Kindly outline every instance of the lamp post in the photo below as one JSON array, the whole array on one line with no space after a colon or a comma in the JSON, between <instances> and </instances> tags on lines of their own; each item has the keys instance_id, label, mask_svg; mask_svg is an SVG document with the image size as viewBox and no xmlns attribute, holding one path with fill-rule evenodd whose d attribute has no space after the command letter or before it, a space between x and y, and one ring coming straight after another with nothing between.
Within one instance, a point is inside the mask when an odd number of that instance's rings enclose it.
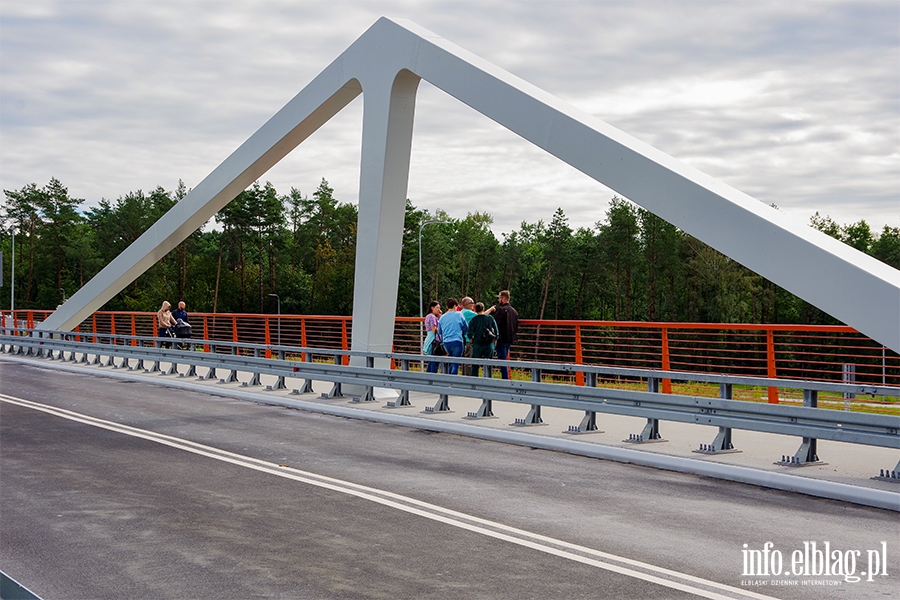
<instances>
[{"instance_id":1,"label":"lamp post","mask_svg":"<svg viewBox=\"0 0 900 600\"><path fill-rule=\"evenodd\" d=\"M421 321L424 315L423 310L423 286L422 263L422 230L426 225L435 224L448 224L451 222L441 221L425 221L420 224L418 236L418 256L419 278L419 296L420 330L420 341L424 336L424 322Z\"/></svg>"},{"instance_id":2,"label":"lamp post","mask_svg":"<svg viewBox=\"0 0 900 600\"><path fill-rule=\"evenodd\" d=\"M279 294L271 293L267 295L270 297L275 297L277 301L278 326L277 341L277 345L281 346L281 326L280 317L281 313L280 308L280 299Z\"/></svg>"},{"instance_id":3,"label":"lamp post","mask_svg":"<svg viewBox=\"0 0 900 600\"><path fill-rule=\"evenodd\" d=\"M10 308L11 314L13 321L13 326L15 326L15 313L14 315L15 307L14 301L15 295L15 227L13 226L11 230L12 237L11 244L11 276L10 295L11 293Z\"/></svg>"},{"instance_id":4,"label":"lamp post","mask_svg":"<svg viewBox=\"0 0 900 600\"><path fill-rule=\"evenodd\" d=\"M64 288L59 288L60 293L61 291L62 297L62 303L65 303L66 299L66 295L65 290Z\"/></svg>"}]
</instances>

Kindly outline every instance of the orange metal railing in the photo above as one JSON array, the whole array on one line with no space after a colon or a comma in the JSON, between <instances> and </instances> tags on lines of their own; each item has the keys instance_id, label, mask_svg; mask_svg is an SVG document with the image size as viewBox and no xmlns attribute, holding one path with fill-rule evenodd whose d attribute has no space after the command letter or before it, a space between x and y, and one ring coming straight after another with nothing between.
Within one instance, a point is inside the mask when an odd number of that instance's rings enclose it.
<instances>
[{"instance_id":1,"label":"orange metal railing","mask_svg":"<svg viewBox=\"0 0 900 600\"><path fill-rule=\"evenodd\" d=\"M513 349L513 359L680 371L842 382L847 364L853 367L856 382L872 385L900 386L900 356L848 326L814 326L770 324L725 324L542 320L521 320L519 338ZM352 333L352 317L336 316L192 313L190 318L194 339L348 350ZM156 336L155 313L99 311L81 323L74 331L84 334L116 333L149 336ZM393 351L401 353L420 353L420 322L418 318L397 317L395 325ZM31 329L52 311L15 311L15 323ZM768 388L768 402L778 403L778 390ZM8 312L0 317L0 325L12 326L11 317ZM663 392L671 393L671 381L663 380ZM582 373L574 382L584 385Z\"/></svg>"}]
</instances>

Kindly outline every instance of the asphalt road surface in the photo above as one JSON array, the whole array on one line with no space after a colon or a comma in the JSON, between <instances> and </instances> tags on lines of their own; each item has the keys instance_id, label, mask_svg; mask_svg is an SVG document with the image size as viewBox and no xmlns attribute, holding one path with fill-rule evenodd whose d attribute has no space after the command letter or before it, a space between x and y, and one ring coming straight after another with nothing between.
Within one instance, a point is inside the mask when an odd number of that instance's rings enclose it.
<instances>
[{"instance_id":1,"label":"asphalt road surface","mask_svg":"<svg viewBox=\"0 0 900 600\"><path fill-rule=\"evenodd\" d=\"M0 361L0 569L44 599L157 598L648 598L896 598L900 568L900 525L898 513L701 477L370 422L334 417L197 393ZM853 566L852 576L745 574L747 554L770 541L769 565L778 551L784 569L814 541L820 550L827 541L844 574ZM879 574L848 582L870 568Z\"/></svg>"}]
</instances>

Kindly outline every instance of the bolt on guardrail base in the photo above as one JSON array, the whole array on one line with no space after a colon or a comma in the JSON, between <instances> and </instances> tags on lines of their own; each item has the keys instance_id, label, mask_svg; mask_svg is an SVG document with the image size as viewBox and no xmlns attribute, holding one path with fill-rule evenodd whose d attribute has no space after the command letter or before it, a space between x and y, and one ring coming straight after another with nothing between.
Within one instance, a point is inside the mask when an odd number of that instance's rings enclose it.
<instances>
[{"instance_id":1,"label":"bolt on guardrail base","mask_svg":"<svg viewBox=\"0 0 900 600\"><path fill-rule=\"evenodd\" d=\"M351 403L363 403L376 402L374 391L374 387L370 386L367 386L364 396L351 396Z\"/></svg>"},{"instance_id":2,"label":"bolt on guardrail base","mask_svg":"<svg viewBox=\"0 0 900 600\"><path fill-rule=\"evenodd\" d=\"M712 444L700 444L699 449L691 451L695 453L706 454L715 454L738 453L743 452L734 448L732 441L732 428L722 427L720 425L718 433Z\"/></svg>"},{"instance_id":3,"label":"bolt on guardrail base","mask_svg":"<svg viewBox=\"0 0 900 600\"><path fill-rule=\"evenodd\" d=\"M315 392L312 379L305 379L301 387L298 389L293 390L292 394L298 395L301 394L314 394Z\"/></svg>"},{"instance_id":4,"label":"bolt on guardrail base","mask_svg":"<svg viewBox=\"0 0 900 600\"><path fill-rule=\"evenodd\" d=\"M278 376L275 383L270 386L266 386L266 391L274 391L287 389L285 382L285 376Z\"/></svg>"},{"instance_id":5,"label":"bolt on guardrail base","mask_svg":"<svg viewBox=\"0 0 900 600\"><path fill-rule=\"evenodd\" d=\"M227 377L219 380L219 384L240 383L237 375L237 370L231 369Z\"/></svg>"},{"instance_id":6,"label":"bolt on guardrail base","mask_svg":"<svg viewBox=\"0 0 900 600\"><path fill-rule=\"evenodd\" d=\"M895 469L891 470L881 469L879 475L871 478L871 479L881 481L886 481L895 483L900 484L900 462Z\"/></svg>"},{"instance_id":7,"label":"bolt on guardrail base","mask_svg":"<svg viewBox=\"0 0 900 600\"><path fill-rule=\"evenodd\" d=\"M596 422L596 411L585 411L585 415L579 425L575 426L569 426L567 430L562 433L565 433L574 435L594 433L605 433L598 428Z\"/></svg>"},{"instance_id":8,"label":"bolt on guardrail base","mask_svg":"<svg viewBox=\"0 0 900 600\"><path fill-rule=\"evenodd\" d=\"M794 456L783 455L781 461L776 461L774 464L782 466L793 467L816 466L826 465L827 463L821 461L817 455L817 439L804 437L800 447Z\"/></svg>"},{"instance_id":9,"label":"bolt on guardrail base","mask_svg":"<svg viewBox=\"0 0 900 600\"><path fill-rule=\"evenodd\" d=\"M656 443L667 442L668 440L662 438L659 432L659 420L654 418L648 418L647 423L640 434L629 434L629 438L621 441L628 443L635 443L639 444L648 443Z\"/></svg>"},{"instance_id":10,"label":"bolt on guardrail base","mask_svg":"<svg viewBox=\"0 0 900 600\"><path fill-rule=\"evenodd\" d=\"M329 399L333 398L344 397L342 390L342 384L339 382L335 382L331 390L327 393L323 392L320 396L320 399Z\"/></svg>"},{"instance_id":11,"label":"bolt on guardrail base","mask_svg":"<svg viewBox=\"0 0 900 600\"><path fill-rule=\"evenodd\" d=\"M470 411L464 419L470 420L485 419L493 419L498 418L493 414L492 407L492 401L484 399L481 405L477 411L473 412Z\"/></svg>"},{"instance_id":12,"label":"bolt on guardrail base","mask_svg":"<svg viewBox=\"0 0 900 600\"><path fill-rule=\"evenodd\" d=\"M426 408L421 412L425 414L442 413L453 413L449 406L449 396L446 394L441 394L438 401L434 407L424 407Z\"/></svg>"},{"instance_id":13,"label":"bolt on guardrail base","mask_svg":"<svg viewBox=\"0 0 900 600\"><path fill-rule=\"evenodd\" d=\"M524 419L517 418L509 426L523 427L548 425L544 423L541 414L541 405L531 405L529 412Z\"/></svg>"},{"instance_id":14,"label":"bolt on guardrail base","mask_svg":"<svg viewBox=\"0 0 900 600\"><path fill-rule=\"evenodd\" d=\"M413 407L409 399L409 390L402 390L399 395L397 401L389 401L382 407L387 409L402 408L409 408Z\"/></svg>"},{"instance_id":15,"label":"bolt on guardrail base","mask_svg":"<svg viewBox=\"0 0 900 600\"><path fill-rule=\"evenodd\" d=\"M242 383L242 387L246 387L261 386L260 375L258 372L254 372L250 380Z\"/></svg>"}]
</instances>

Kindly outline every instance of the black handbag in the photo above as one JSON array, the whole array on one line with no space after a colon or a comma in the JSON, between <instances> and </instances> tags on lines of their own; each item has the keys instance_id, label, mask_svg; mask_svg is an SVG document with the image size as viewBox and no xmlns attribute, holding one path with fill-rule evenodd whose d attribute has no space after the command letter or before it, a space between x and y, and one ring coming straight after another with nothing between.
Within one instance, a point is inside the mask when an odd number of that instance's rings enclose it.
<instances>
[{"instance_id":1,"label":"black handbag","mask_svg":"<svg viewBox=\"0 0 900 600\"><path fill-rule=\"evenodd\" d=\"M435 337L431 345L431 350L430 354L434 356L446 356L447 352L441 340Z\"/></svg>"}]
</instances>

